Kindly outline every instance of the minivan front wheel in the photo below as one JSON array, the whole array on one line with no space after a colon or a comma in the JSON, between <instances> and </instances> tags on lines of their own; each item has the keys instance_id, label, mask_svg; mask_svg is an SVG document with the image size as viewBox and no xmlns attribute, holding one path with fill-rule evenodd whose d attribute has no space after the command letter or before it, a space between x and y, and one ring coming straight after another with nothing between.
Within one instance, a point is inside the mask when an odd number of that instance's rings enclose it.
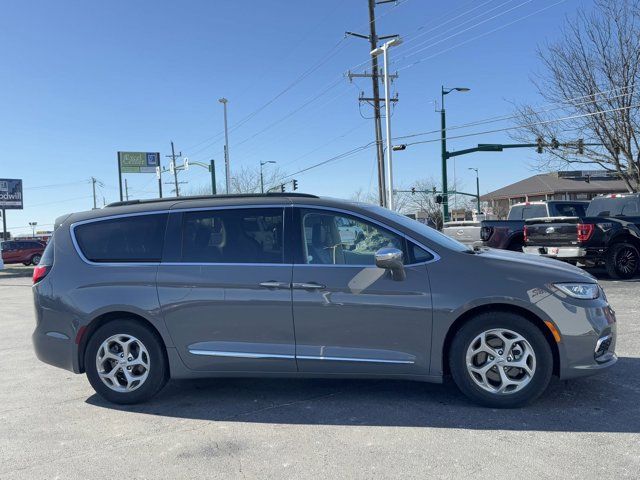
<instances>
[{"instance_id":1,"label":"minivan front wheel","mask_svg":"<svg viewBox=\"0 0 640 480\"><path fill-rule=\"evenodd\" d=\"M162 343L155 333L139 323L128 320L117 320L108 323L98 329L90 338L85 353L85 367L87 376L93 388L101 396L112 403L125 404L138 403L147 400L156 394L167 382L167 366Z\"/></svg>"},{"instance_id":2,"label":"minivan front wheel","mask_svg":"<svg viewBox=\"0 0 640 480\"><path fill-rule=\"evenodd\" d=\"M511 408L521 406L531 402L544 392L550 380L553 369L553 356L548 343L541 331L530 321L518 315L507 312L486 312L467 322L456 334L452 342L449 357L450 369L455 382L462 392L477 403L494 408Z\"/></svg>"}]
</instances>

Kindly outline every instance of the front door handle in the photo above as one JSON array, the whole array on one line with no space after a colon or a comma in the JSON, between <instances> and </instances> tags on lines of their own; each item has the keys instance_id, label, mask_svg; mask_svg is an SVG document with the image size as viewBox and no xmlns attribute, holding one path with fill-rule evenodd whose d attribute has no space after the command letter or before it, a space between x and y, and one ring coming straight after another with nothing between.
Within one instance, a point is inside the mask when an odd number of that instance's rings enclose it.
<instances>
[{"instance_id":1,"label":"front door handle","mask_svg":"<svg viewBox=\"0 0 640 480\"><path fill-rule=\"evenodd\" d=\"M271 281L267 281L265 282L261 282L259 285L262 287L272 289L287 289L291 288L291 284L283 282Z\"/></svg>"},{"instance_id":2,"label":"front door handle","mask_svg":"<svg viewBox=\"0 0 640 480\"><path fill-rule=\"evenodd\" d=\"M295 289L313 290L326 289L326 286L321 284L315 283L293 283L292 286Z\"/></svg>"}]
</instances>

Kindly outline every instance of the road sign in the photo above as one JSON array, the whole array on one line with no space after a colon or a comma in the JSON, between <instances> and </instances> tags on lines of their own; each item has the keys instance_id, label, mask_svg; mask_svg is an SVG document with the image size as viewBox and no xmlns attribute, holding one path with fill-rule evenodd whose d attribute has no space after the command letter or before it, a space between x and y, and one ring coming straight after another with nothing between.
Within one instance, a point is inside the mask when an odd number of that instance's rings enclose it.
<instances>
[{"instance_id":1,"label":"road sign","mask_svg":"<svg viewBox=\"0 0 640 480\"><path fill-rule=\"evenodd\" d=\"M118 152L118 156L121 173L156 173L156 169L159 165L159 153L151 152Z\"/></svg>"},{"instance_id":2,"label":"road sign","mask_svg":"<svg viewBox=\"0 0 640 480\"><path fill-rule=\"evenodd\" d=\"M23 198L22 179L0 179L0 209L23 209Z\"/></svg>"}]
</instances>

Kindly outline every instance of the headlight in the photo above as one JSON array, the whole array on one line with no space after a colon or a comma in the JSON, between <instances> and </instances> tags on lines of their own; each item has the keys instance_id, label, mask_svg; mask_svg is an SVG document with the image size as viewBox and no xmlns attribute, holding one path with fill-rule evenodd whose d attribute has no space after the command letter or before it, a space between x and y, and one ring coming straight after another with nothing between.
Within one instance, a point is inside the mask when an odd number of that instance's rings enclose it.
<instances>
[{"instance_id":1,"label":"headlight","mask_svg":"<svg viewBox=\"0 0 640 480\"><path fill-rule=\"evenodd\" d=\"M599 288L598 284L588 283L560 283L558 284L554 284L554 286L567 295L574 298L581 299L595 299L599 297Z\"/></svg>"}]
</instances>

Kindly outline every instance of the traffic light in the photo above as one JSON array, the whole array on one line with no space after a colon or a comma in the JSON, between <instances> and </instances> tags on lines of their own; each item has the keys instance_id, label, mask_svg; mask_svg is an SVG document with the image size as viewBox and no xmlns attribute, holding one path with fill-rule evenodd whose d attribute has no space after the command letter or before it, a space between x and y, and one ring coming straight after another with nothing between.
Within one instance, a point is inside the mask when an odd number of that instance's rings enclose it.
<instances>
[{"instance_id":1,"label":"traffic light","mask_svg":"<svg viewBox=\"0 0 640 480\"><path fill-rule=\"evenodd\" d=\"M285 191L285 184L281 184L280 187L282 193L286 192Z\"/></svg>"},{"instance_id":2,"label":"traffic light","mask_svg":"<svg viewBox=\"0 0 640 480\"><path fill-rule=\"evenodd\" d=\"M415 187L411 187L411 193L413 196L416 192L416 191Z\"/></svg>"},{"instance_id":3,"label":"traffic light","mask_svg":"<svg viewBox=\"0 0 640 480\"><path fill-rule=\"evenodd\" d=\"M293 191L296 191L298 188L298 181L295 179L292 180Z\"/></svg>"},{"instance_id":4,"label":"traffic light","mask_svg":"<svg viewBox=\"0 0 640 480\"><path fill-rule=\"evenodd\" d=\"M432 190L434 195L436 194L436 190L437 192L435 185Z\"/></svg>"},{"instance_id":5,"label":"traffic light","mask_svg":"<svg viewBox=\"0 0 640 480\"><path fill-rule=\"evenodd\" d=\"M551 148L554 149L558 149L560 145L558 140L556 138L552 138L551 143Z\"/></svg>"},{"instance_id":6,"label":"traffic light","mask_svg":"<svg viewBox=\"0 0 640 480\"><path fill-rule=\"evenodd\" d=\"M584 141L581 137L577 142L577 150L579 155L585 154L584 153Z\"/></svg>"},{"instance_id":7,"label":"traffic light","mask_svg":"<svg viewBox=\"0 0 640 480\"><path fill-rule=\"evenodd\" d=\"M543 138L538 136L536 140L537 146L536 150L538 154L542 154L543 152Z\"/></svg>"},{"instance_id":8,"label":"traffic light","mask_svg":"<svg viewBox=\"0 0 640 480\"><path fill-rule=\"evenodd\" d=\"M443 202L443 196L441 195L436 195L435 200L436 204L442 204Z\"/></svg>"}]
</instances>

